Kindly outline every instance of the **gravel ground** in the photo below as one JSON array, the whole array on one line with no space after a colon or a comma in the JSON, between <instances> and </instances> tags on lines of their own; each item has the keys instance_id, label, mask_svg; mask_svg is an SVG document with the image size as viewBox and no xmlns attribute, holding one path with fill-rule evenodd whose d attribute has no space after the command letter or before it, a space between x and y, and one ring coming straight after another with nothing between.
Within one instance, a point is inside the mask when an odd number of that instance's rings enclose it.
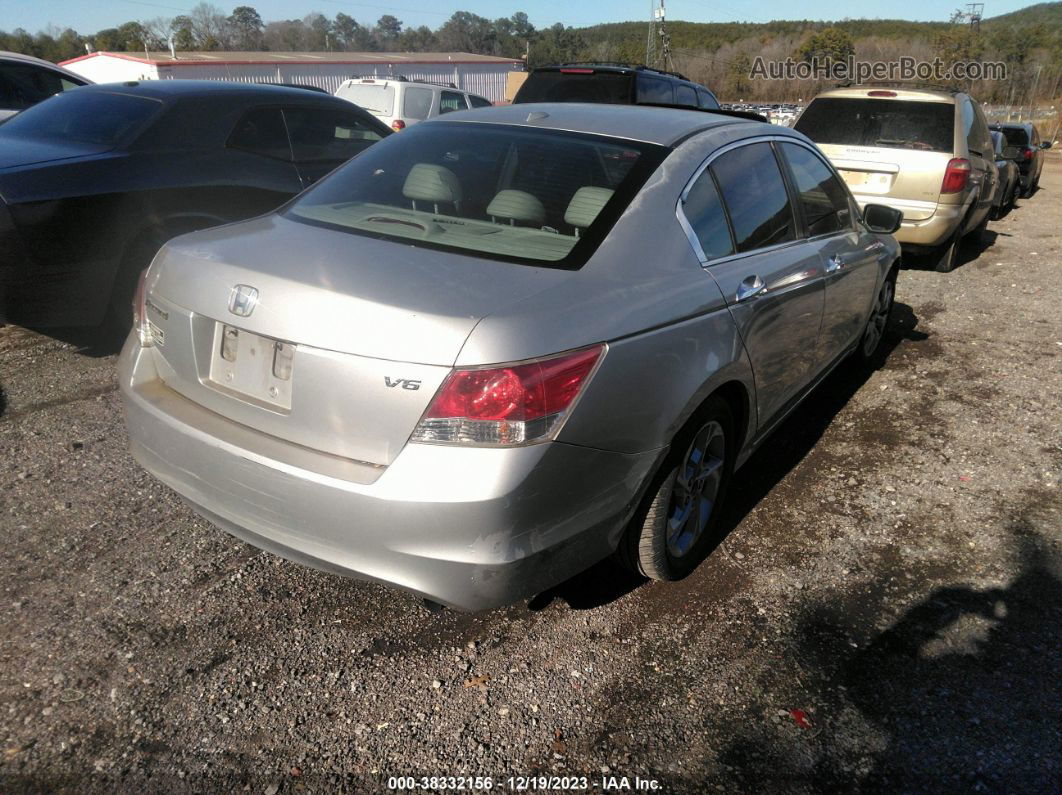
<instances>
[{"instance_id":1,"label":"gravel ground","mask_svg":"<svg viewBox=\"0 0 1062 795\"><path fill-rule=\"evenodd\" d=\"M1038 194L992 226L994 241L950 275L913 264L901 273L887 359L880 370L833 374L735 479L721 543L693 576L678 584L642 583L606 563L528 603L482 614L432 613L407 594L298 567L244 545L206 523L134 464L127 451L112 354L78 334L45 336L14 327L0 328L0 570L4 620L0 630L0 785L5 789L275 792L385 789L391 775L494 775L497 789L510 788L509 775L575 775L601 791L613 775L651 779L668 792L763 788L811 791L837 787L1046 792L1062 781L1062 565L1059 476L1062 471L1062 285L1062 157L1051 152Z\"/></svg>"}]
</instances>

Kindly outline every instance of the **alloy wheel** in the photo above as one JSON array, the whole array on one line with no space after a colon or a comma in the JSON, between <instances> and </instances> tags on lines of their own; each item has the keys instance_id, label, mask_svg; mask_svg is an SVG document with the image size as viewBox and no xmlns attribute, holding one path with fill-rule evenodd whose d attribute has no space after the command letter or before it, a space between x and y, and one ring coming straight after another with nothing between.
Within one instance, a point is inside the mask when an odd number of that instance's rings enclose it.
<instances>
[{"instance_id":1,"label":"alloy wheel","mask_svg":"<svg viewBox=\"0 0 1062 795\"><path fill-rule=\"evenodd\" d=\"M666 545L668 553L673 559L682 558L696 546L716 507L724 470L726 443L723 427L719 422L713 420L702 427L695 436L678 468L669 504L666 532Z\"/></svg>"},{"instance_id":2,"label":"alloy wheel","mask_svg":"<svg viewBox=\"0 0 1062 795\"><path fill-rule=\"evenodd\" d=\"M882 339L891 309L894 295L894 285L890 279L886 279L883 283L877 299L868 322L863 342L863 354L867 358L873 355Z\"/></svg>"}]
</instances>

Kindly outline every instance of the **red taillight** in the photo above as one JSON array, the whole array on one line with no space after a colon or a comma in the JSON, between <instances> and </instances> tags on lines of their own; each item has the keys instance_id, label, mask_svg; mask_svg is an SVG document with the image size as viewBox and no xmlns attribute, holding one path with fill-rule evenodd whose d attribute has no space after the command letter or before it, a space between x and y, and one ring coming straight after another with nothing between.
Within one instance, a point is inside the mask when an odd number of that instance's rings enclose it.
<instances>
[{"instance_id":1,"label":"red taillight","mask_svg":"<svg viewBox=\"0 0 1062 795\"><path fill-rule=\"evenodd\" d=\"M1034 155L1034 150L1030 148L1025 148L1022 153L1025 160L1031 160Z\"/></svg>"},{"instance_id":2,"label":"red taillight","mask_svg":"<svg viewBox=\"0 0 1062 795\"><path fill-rule=\"evenodd\" d=\"M146 306L147 302L147 278L148 270L144 269L139 276L133 302L133 313L134 325L141 347L151 347L154 343L154 338L150 324L147 318Z\"/></svg>"},{"instance_id":3,"label":"red taillight","mask_svg":"<svg viewBox=\"0 0 1062 795\"><path fill-rule=\"evenodd\" d=\"M395 119L391 124L392 130L396 132L400 131L406 128L406 124L403 120L399 119Z\"/></svg>"},{"instance_id":4,"label":"red taillight","mask_svg":"<svg viewBox=\"0 0 1062 795\"><path fill-rule=\"evenodd\" d=\"M962 192L967 186L971 170L971 164L966 158L953 158L948 163L941 187L941 194L947 194Z\"/></svg>"},{"instance_id":5,"label":"red taillight","mask_svg":"<svg viewBox=\"0 0 1062 795\"><path fill-rule=\"evenodd\" d=\"M534 362L480 369L456 369L448 376L412 435L412 441L446 443L504 445L522 444L549 436L578 396L604 351L604 344Z\"/></svg>"},{"instance_id":6,"label":"red taillight","mask_svg":"<svg viewBox=\"0 0 1062 795\"><path fill-rule=\"evenodd\" d=\"M873 90L868 92L868 96L873 97L896 97L897 95L896 91L878 90Z\"/></svg>"},{"instance_id":7,"label":"red taillight","mask_svg":"<svg viewBox=\"0 0 1062 795\"><path fill-rule=\"evenodd\" d=\"M563 68L558 71L564 74L594 74L594 70L585 68Z\"/></svg>"}]
</instances>

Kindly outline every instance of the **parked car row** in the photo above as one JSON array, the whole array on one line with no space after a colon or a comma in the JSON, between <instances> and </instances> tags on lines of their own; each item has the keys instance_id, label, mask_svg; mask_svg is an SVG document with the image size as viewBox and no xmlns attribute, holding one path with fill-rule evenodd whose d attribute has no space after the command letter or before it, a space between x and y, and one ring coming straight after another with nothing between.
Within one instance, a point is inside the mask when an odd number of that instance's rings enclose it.
<instances>
[{"instance_id":1,"label":"parked car row","mask_svg":"<svg viewBox=\"0 0 1062 795\"><path fill-rule=\"evenodd\" d=\"M746 112L720 110L710 92L678 75L625 66L577 64L532 72L512 106L475 108L474 96L451 87L392 80L347 80L336 97L296 88L179 81L90 86L56 96L0 124L0 316L23 323L124 322L130 306L133 325L119 360L120 384L134 457L214 524L252 544L309 565L392 584L444 604L473 609L505 604L555 585L611 554L644 576L668 581L688 575L708 551L732 475L833 368L879 357L899 274L900 244L938 245L984 228L1003 180L994 163L1008 153L965 94L833 91L811 102L795 132Z\"/></svg>"},{"instance_id":2,"label":"parked car row","mask_svg":"<svg viewBox=\"0 0 1062 795\"><path fill-rule=\"evenodd\" d=\"M1041 149L1051 146L1022 125L991 125L1008 136L1009 148L992 139L990 128L981 108L967 93L945 89L857 87L828 90L812 100L793 126L818 144L835 165L861 205L876 201L900 210L905 218L896 236L907 252L934 256L937 271L948 272L955 267L963 241L980 242L994 211L1014 200L1010 169L998 161L1015 160L1021 170L1022 190L1029 196L1042 166Z\"/></svg>"}]
</instances>

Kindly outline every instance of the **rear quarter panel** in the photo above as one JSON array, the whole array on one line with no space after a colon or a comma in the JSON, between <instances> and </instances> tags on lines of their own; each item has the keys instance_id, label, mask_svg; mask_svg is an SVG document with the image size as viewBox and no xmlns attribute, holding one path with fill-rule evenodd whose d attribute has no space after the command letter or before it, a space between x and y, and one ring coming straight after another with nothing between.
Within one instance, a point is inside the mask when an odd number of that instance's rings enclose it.
<instances>
[{"instance_id":1,"label":"rear quarter panel","mask_svg":"<svg viewBox=\"0 0 1062 795\"><path fill-rule=\"evenodd\" d=\"M680 145L652 176L587 264L561 281L481 321L468 338L456 364L485 364L533 358L607 341L609 350L557 439L628 454L666 447L677 429L713 390L729 380L739 381L750 396L755 396L751 369L741 341L717 284L702 268L674 213L680 193L697 166L719 145L749 134L750 125L737 124L704 133Z\"/></svg>"}]
</instances>

